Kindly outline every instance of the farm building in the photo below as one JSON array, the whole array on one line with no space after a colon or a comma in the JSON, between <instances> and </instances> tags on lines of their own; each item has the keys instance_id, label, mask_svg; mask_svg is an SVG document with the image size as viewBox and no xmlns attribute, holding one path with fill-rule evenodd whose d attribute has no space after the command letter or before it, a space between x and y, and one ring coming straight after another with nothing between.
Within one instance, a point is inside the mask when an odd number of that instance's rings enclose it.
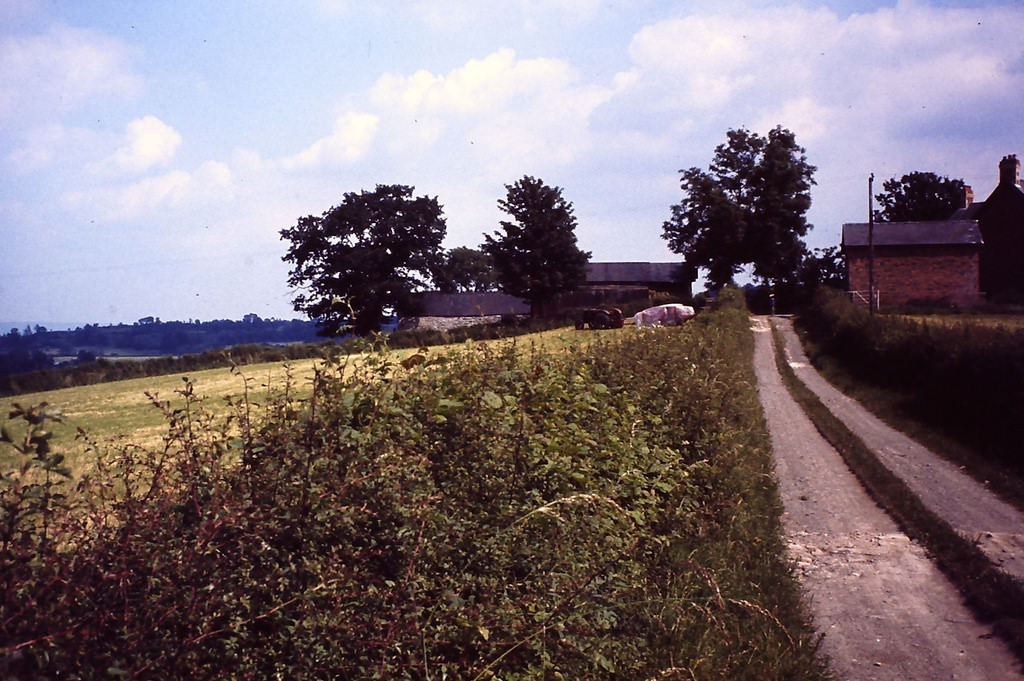
<instances>
[{"instance_id":1,"label":"farm building","mask_svg":"<svg viewBox=\"0 0 1024 681\"><path fill-rule=\"evenodd\" d=\"M558 306L561 310L587 307L616 306L650 299L653 293L665 293L687 303L692 297L691 286L696 277L695 269L681 262L588 262L586 284L576 291L559 297Z\"/></svg>"},{"instance_id":2,"label":"farm building","mask_svg":"<svg viewBox=\"0 0 1024 681\"><path fill-rule=\"evenodd\" d=\"M876 223L873 230L874 279L878 308L920 303L942 304L969 307L981 302L979 279L982 239L977 222L970 220ZM867 305L870 275L869 225L864 223L843 224L842 247L847 257L849 291L859 300Z\"/></svg>"},{"instance_id":3,"label":"farm building","mask_svg":"<svg viewBox=\"0 0 1024 681\"><path fill-rule=\"evenodd\" d=\"M1021 186L1020 173L1020 162L1014 154L1003 158L999 164L999 183L985 201L974 202L972 189L967 186L964 207L955 212L951 219L977 220L983 241L980 265L980 287L988 298L995 301L1006 300L1024 302L1024 190Z\"/></svg>"},{"instance_id":4,"label":"farm building","mask_svg":"<svg viewBox=\"0 0 1024 681\"><path fill-rule=\"evenodd\" d=\"M498 292L478 292L444 293L433 291L414 294L422 310L421 316L402 318L399 322L399 330L423 328L445 331L460 327L478 324L495 323L508 316L523 317L530 315L530 306L522 300L513 296Z\"/></svg>"},{"instance_id":5,"label":"farm building","mask_svg":"<svg viewBox=\"0 0 1024 681\"><path fill-rule=\"evenodd\" d=\"M874 226L874 263L876 292L880 308L917 303L940 303L968 307L988 300L1024 302L1024 193L1020 181L1020 163L1015 155L1008 155L999 162L999 183L985 201L975 202L972 187L965 187L964 205L946 221L878 223ZM848 289L855 298L866 304L868 299L870 259L868 239L869 224L858 223L843 225L842 247L848 261Z\"/></svg>"},{"instance_id":6,"label":"farm building","mask_svg":"<svg viewBox=\"0 0 1024 681\"><path fill-rule=\"evenodd\" d=\"M560 297L555 307L560 311L584 307L615 306L649 300L653 292L667 293L683 300L690 300L695 273L683 263L620 262L588 263L586 284L578 290ZM530 314L530 306L522 300L503 293L491 292L453 293L425 292L417 295L423 310L421 317L402 319L399 328L431 328L445 330L471 324L489 323L500 320L504 315L525 316Z\"/></svg>"}]
</instances>

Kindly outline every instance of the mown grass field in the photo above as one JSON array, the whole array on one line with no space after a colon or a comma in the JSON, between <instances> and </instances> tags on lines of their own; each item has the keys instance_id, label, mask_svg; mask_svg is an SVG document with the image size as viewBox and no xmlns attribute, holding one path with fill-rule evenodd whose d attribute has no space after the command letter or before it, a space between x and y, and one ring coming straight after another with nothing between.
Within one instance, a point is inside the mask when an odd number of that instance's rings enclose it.
<instances>
[{"instance_id":1,"label":"mown grass field","mask_svg":"<svg viewBox=\"0 0 1024 681\"><path fill-rule=\"evenodd\" d=\"M4 415L16 404L26 407L44 402L60 409L63 421L51 424L54 440L66 455L68 463L77 474L92 469L85 442L74 439L79 428L91 438L101 443L119 440L149 447L157 446L167 431L167 422L163 415L154 405L147 393L161 400L170 400L173 406L182 406L184 399L175 393L183 388L185 374L174 374L166 376L132 379L15 396L1 400ZM198 393L214 411L227 409L225 397L239 398L245 391L247 378L252 399L258 403L270 391L282 390L289 370L297 389L307 388L314 373L315 360L304 360L287 365L274 363L240 367L237 373L229 369L217 369L194 372L186 376L194 382ZM12 454L4 450L0 464L7 464Z\"/></svg>"}]
</instances>

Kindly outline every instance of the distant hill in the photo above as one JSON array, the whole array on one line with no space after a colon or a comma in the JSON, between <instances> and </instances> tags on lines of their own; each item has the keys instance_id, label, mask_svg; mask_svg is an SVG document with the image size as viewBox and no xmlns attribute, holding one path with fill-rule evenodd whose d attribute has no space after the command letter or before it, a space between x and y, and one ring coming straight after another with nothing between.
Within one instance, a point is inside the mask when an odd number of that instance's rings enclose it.
<instances>
[{"instance_id":1,"label":"distant hill","mask_svg":"<svg viewBox=\"0 0 1024 681\"><path fill-rule=\"evenodd\" d=\"M71 330L85 325L85 322L64 322L42 321L0 321L0 335L6 334L13 330L17 330L22 333L25 329L33 329L40 327L52 331L62 331Z\"/></svg>"},{"instance_id":2,"label":"distant hill","mask_svg":"<svg viewBox=\"0 0 1024 681\"><path fill-rule=\"evenodd\" d=\"M133 324L106 325L87 324L69 329L52 329L42 324L25 323L12 326L0 337L0 376L94 361L99 358L171 356L200 353L207 350L245 344L279 345L322 341L313 321L265 319L251 313L239 321L226 320L183 322L163 322L156 318L144 318Z\"/></svg>"}]
</instances>

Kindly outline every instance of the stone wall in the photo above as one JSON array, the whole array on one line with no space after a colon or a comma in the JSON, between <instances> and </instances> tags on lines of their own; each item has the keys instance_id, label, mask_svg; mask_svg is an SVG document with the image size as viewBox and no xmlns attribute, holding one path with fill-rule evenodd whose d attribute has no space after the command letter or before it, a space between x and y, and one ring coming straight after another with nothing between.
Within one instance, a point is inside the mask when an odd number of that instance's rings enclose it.
<instances>
[{"instance_id":1,"label":"stone wall","mask_svg":"<svg viewBox=\"0 0 1024 681\"><path fill-rule=\"evenodd\" d=\"M502 320L502 315L477 315L473 316L439 317L412 317L402 318L399 323L398 330L420 329L442 331L449 331L456 328L476 325L497 323Z\"/></svg>"}]
</instances>

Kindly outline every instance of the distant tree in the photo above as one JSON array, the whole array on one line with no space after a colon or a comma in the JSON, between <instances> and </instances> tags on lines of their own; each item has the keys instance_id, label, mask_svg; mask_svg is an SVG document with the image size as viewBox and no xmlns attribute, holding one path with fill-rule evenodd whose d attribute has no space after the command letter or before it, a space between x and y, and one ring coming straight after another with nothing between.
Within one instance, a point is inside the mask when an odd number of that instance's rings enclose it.
<instances>
[{"instance_id":1,"label":"distant tree","mask_svg":"<svg viewBox=\"0 0 1024 681\"><path fill-rule=\"evenodd\" d=\"M442 256L441 243L446 233L446 225L437 199L424 196L413 198L413 187L400 185L378 185L374 192L346 193L342 202L319 217L311 216L300 218L296 226L280 231L281 236L292 243L283 260L293 265L288 282L290 286L302 289L293 302L295 309L316 320L322 335L334 335L349 324L356 334L365 334L379 329L387 309L403 315L415 311L411 293L427 285Z\"/></svg>"},{"instance_id":2,"label":"distant tree","mask_svg":"<svg viewBox=\"0 0 1024 681\"><path fill-rule=\"evenodd\" d=\"M874 213L874 220L881 222L896 222L946 220L963 204L965 187L963 180L939 176L930 172L913 172L902 176L899 180L892 178L883 183L884 192L874 195L880 207Z\"/></svg>"},{"instance_id":3,"label":"distant tree","mask_svg":"<svg viewBox=\"0 0 1024 681\"><path fill-rule=\"evenodd\" d=\"M804 149L796 144L794 133L777 126L764 137L744 129L728 131L728 142L718 146L708 172L693 167L682 171L681 188L685 196L680 203L671 207L672 217L663 224L663 235L674 252L684 255L688 264L707 269L709 285L719 288L731 282L744 265L752 265L754 276L766 282L790 281L795 277L805 250L802 240L810 227L804 217L811 203L810 193L815 167L807 163Z\"/></svg>"},{"instance_id":4,"label":"distant tree","mask_svg":"<svg viewBox=\"0 0 1024 681\"><path fill-rule=\"evenodd\" d=\"M446 293L497 290L497 282L493 265L489 256L481 250L465 247L456 247L446 252L442 263L434 273L433 278L436 289Z\"/></svg>"},{"instance_id":5,"label":"distant tree","mask_svg":"<svg viewBox=\"0 0 1024 681\"><path fill-rule=\"evenodd\" d=\"M575 229L577 225L572 205L563 198L561 188L547 186L542 180L525 176L514 184L506 185L507 196L497 204L513 221L500 221L504 233L495 232L494 236L486 235L482 249L492 260L500 290L530 302L533 317L543 316L546 307L557 294L574 290L586 281L586 267L591 253L578 249Z\"/></svg>"},{"instance_id":6,"label":"distant tree","mask_svg":"<svg viewBox=\"0 0 1024 681\"><path fill-rule=\"evenodd\" d=\"M800 267L800 284L808 292L812 291L820 286L827 286L845 290L847 281L847 267L845 255L840 248L834 246L821 249L816 249L805 257Z\"/></svg>"}]
</instances>

